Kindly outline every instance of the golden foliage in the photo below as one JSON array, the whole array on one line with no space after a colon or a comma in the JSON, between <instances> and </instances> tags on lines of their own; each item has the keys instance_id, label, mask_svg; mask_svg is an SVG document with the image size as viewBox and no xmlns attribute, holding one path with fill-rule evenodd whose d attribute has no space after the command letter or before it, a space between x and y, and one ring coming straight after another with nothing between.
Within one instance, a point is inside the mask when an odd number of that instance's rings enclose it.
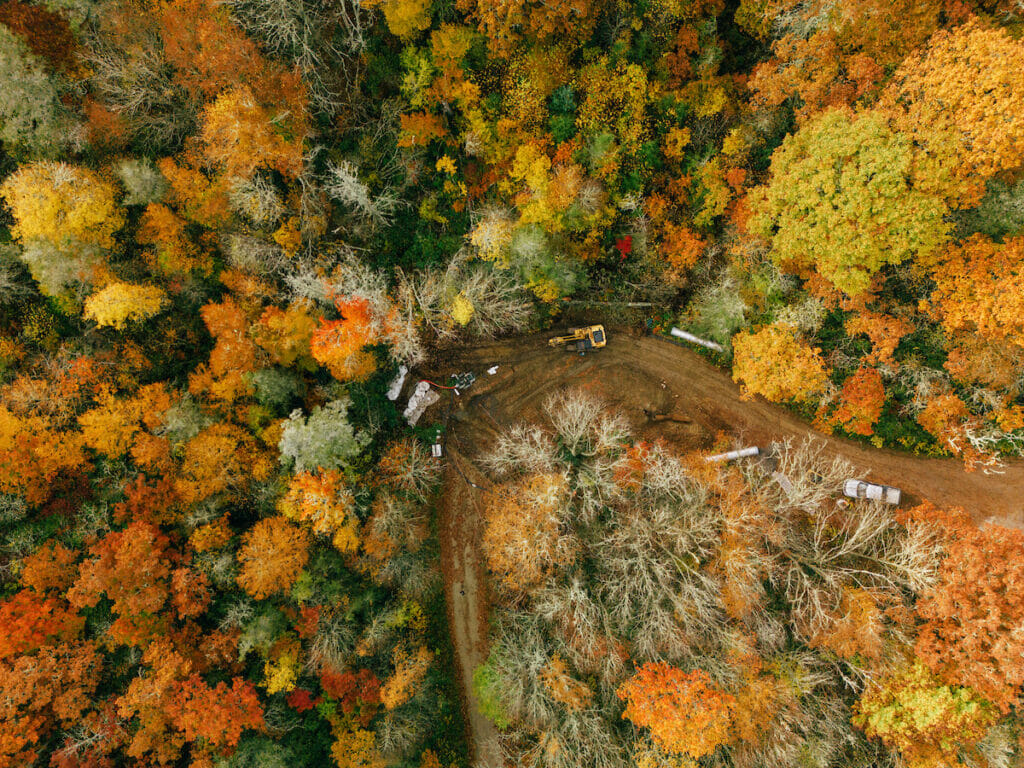
<instances>
[{"instance_id":1,"label":"golden foliage","mask_svg":"<svg viewBox=\"0 0 1024 768\"><path fill-rule=\"evenodd\" d=\"M159 313L166 306L166 293L158 287L117 282L107 286L88 298L84 305L84 317L93 320L100 326L106 326L121 330L130 323L140 322Z\"/></svg>"},{"instance_id":2,"label":"golden foliage","mask_svg":"<svg viewBox=\"0 0 1024 768\"><path fill-rule=\"evenodd\" d=\"M743 331L734 337L733 379L741 384L744 398L749 399L758 394L773 402L789 400L806 401L821 391L827 382L827 373L818 348L812 347L800 338L795 326L776 323L754 331Z\"/></svg>"},{"instance_id":3,"label":"golden foliage","mask_svg":"<svg viewBox=\"0 0 1024 768\"><path fill-rule=\"evenodd\" d=\"M333 544L342 553L354 552L359 546L359 521L355 514L354 499L339 471L320 470L314 473L306 472L298 474L291 479L288 490L278 503L278 509L286 517L297 522L308 524L314 532L330 537Z\"/></svg>"},{"instance_id":4,"label":"golden foliage","mask_svg":"<svg viewBox=\"0 0 1024 768\"><path fill-rule=\"evenodd\" d=\"M434 655L426 646L421 645L411 654L401 649L396 649L394 656L395 669L391 676L382 684L380 691L380 698L381 702L387 710L392 710L409 701L415 694L418 687L425 677L433 661Z\"/></svg>"},{"instance_id":5,"label":"golden foliage","mask_svg":"<svg viewBox=\"0 0 1024 768\"><path fill-rule=\"evenodd\" d=\"M570 673L564 660L556 654L548 662L540 672L539 677L541 683L554 700L564 705L571 711L579 711L589 706L593 698L593 691L584 683L574 678Z\"/></svg>"},{"instance_id":6,"label":"golden foliage","mask_svg":"<svg viewBox=\"0 0 1024 768\"><path fill-rule=\"evenodd\" d=\"M0 193L13 213L15 221L11 234L25 242L39 237L58 245L73 242L91 244L108 249L114 246L114 234L124 225L124 216L116 201L117 189L93 171L57 162L43 161L22 166L0 185Z\"/></svg>"},{"instance_id":7,"label":"golden foliage","mask_svg":"<svg viewBox=\"0 0 1024 768\"><path fill-rule=\"evenodd\" d=\"M962 26L937 32L928 44L905 60L883 93L879 106L892 114L896 125L924 147L921 172L922 183L951 198L967 205L977 200L986 179L1001 171L1018 167L1024 148L1024 81L1020 76L1024 55L1024 43L1008 34L1006 30L975 18Z\"/></svg>"},{"instance_id":8,"label":"golden foliage","mask_svg":"<svg viewBox=\"0 0 1024 768\"><path fill-rule=\"evenodd\" d=\"M484 546L490 570L500 577L505 588L516 591L527 590L540 584L553 568L566 566L575 559L575 551L564 534L559 517L567 492L565 476L556 474L533 476L508 484L492 495L485 512Z\"/></svg>"},{"instance_id":9,"label":"golden foliage","mask_svg":"<svg viewBox=\"0 0 1024 768\"><path fill-rule=\"evenodd\" d=\"M206 107L203 119L202 138L205 143L205 155L229 178L249 178L257 168L275 169L288 178L295 178L302 170L305 129L302 116L290 116L286 104L278 114L274 114L259 103L250 88L243 86L226 91Z\"/></svg>"}]
</instances>

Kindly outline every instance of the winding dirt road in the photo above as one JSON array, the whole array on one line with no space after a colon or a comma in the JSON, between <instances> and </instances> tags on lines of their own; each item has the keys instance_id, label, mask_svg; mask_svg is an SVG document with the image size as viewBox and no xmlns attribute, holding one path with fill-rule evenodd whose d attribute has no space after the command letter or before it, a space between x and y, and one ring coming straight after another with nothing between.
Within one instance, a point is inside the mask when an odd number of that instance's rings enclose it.
<instances>
[{"instance_id":1,"label":"winding dirt road","mask_svg":"<svg viewBox=\"0 0 1024 768\"><path fill-rule=\"evenodd\" d=\"M1010 461L1001 474L967 473L959 460L921 458L873 448L819 433L788 411L761 400L743 401L732 379L691 350L651 336L638 337L624 330L610 329L608 346L599 353L583 358L546 347L546 333L470 346L440 356L427 373L438 376L460 371L475 371L479 377L474 386L457 398L450 393L440 407L449 418L444 494L441 507L441 551L451 629L477 766L498 766L497 731L480 713L472 689L472 671L486 659L488 590L482 550L482 509L491 483L473 463L474 457L488 446L499 429L515 422L536 420L547 395L578 386L595 393L628 419L641 439L663 438L681 450L709 447L719 433L735 435L744 443L765 446L774 441L812 437L822 441L826 452L843 457L860 470L860 476L901 488L907 505L926 499L940 505L964 507L977 521L1024 528L1024 461ZM500 367L493 377L483 372L492 364Z\"/></svg>"}]
</instances>

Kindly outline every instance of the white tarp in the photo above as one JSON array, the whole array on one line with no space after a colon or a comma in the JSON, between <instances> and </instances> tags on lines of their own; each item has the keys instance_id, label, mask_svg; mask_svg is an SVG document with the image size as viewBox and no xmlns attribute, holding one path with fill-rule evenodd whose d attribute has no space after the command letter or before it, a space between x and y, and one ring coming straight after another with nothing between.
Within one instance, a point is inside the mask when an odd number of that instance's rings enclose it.
<instances>
[{"instance_id":1,"label":"white tarp","mask_svg":"<svg viewBox=\"0 0 1024 768\"><path fill-rule=\"evenodd\" d=\"M408 369L405 365L401 365L396 376L390 385L386 395L390 401L395 401L399 396L406 379L408 373Z\"/></svg>"},{"instance_id":2,"label":"white tarp","mask_svg":"<svg viewBox=\"0 0 1024 768\"><path fill-rule=\"evenodd\" d=\"M422 415L426 408L435 403L440 399L440 395L432 389L430 384L425 381L420 381L417 385L403 413L403 417L406 419L410 426L414 426Z\"/></svg>"}]
</instances>

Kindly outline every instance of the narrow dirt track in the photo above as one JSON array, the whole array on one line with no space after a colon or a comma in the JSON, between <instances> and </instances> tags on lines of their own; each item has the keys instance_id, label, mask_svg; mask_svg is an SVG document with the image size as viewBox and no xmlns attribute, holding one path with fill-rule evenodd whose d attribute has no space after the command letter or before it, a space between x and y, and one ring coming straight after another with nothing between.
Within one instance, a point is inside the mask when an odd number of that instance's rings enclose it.
<instances>
[{"instance_id":1,"label":"narrow dirt track","mask_svg":"<svg viewBox=\"0 0 1024 768\"><path fill-rule=\"evenodd\" d=\"M547 396L577 386L593 392L628 419L641 439L663 438L681 450L708 447L720 432L735 435L745 444L769 445L772 441L815 439L822 441L825 452L843 457L857 468L859 476L902 488L906 505L927 499L940 505L964 507L977 521L1024 528L1024 461L1010 461L1001 474L967 473L959 460L919 458L863 445L819 433L788 411L761 400L744 401L729 375L711 365L694 352L658 338L610 329L608 346L600 352L584 358L546 347L546 333L466 347L437 359L428 374L439 376L461 371L474 371L480 376L472 388L442 406L449 415L445 487L441 511L442 558L451 627L477 765L497 765L497 731L479 712L471 687L473 670L486 659L488 589L482 550L482 510L491 482L472 464L477 453L487 447L499 429L517 421L535 421ZM498 375L488 376L483 370L497 363Z\"/></svg>"}]
</instances>

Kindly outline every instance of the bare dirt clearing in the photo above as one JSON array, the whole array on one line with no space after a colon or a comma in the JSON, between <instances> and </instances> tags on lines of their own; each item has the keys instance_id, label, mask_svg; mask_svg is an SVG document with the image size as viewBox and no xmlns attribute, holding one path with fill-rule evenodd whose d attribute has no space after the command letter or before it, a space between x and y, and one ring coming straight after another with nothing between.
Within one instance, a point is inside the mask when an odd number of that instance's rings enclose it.
<instances>
[{"instance_id":1,"label":"bare dirt clearing","mask_svg":"<svg viewBox=\"0 0 1024 768\"><path fill-rule=\"evenodd\" d=\"M429 373L440 378L458 371L475 371L480 378L458 398L449 392L424 420L447 416L445 488L441 509L442 559L450 619L475 754L479 765L495 764L497 731L479 712L471 686L473 670L486 659L488 591L482 552L482 510L491 482L472 463L479 452L487 448L499 429L516 422L537 420L547 395L577 386L595 394L628 419L640 440L664 439L680 451L709 447L719 433L733 434L744 444L766 446L774 441L820 439L826 452L845 458L858 469L858 476L902 488L906 505L926 499L942 505L963 507L977 520L1024 528L1024 462L1010 462L1002 474L967 473L959 460L920 458L872 448L819 433L795 416L762 400L743 401L733 380L692 351L657 338L611 329L607 348L585 357L546 347L547 333L467 347L438 357ZM492 364L500 367L493 377L483 372Z\"/></svg>"}]
</instances>

